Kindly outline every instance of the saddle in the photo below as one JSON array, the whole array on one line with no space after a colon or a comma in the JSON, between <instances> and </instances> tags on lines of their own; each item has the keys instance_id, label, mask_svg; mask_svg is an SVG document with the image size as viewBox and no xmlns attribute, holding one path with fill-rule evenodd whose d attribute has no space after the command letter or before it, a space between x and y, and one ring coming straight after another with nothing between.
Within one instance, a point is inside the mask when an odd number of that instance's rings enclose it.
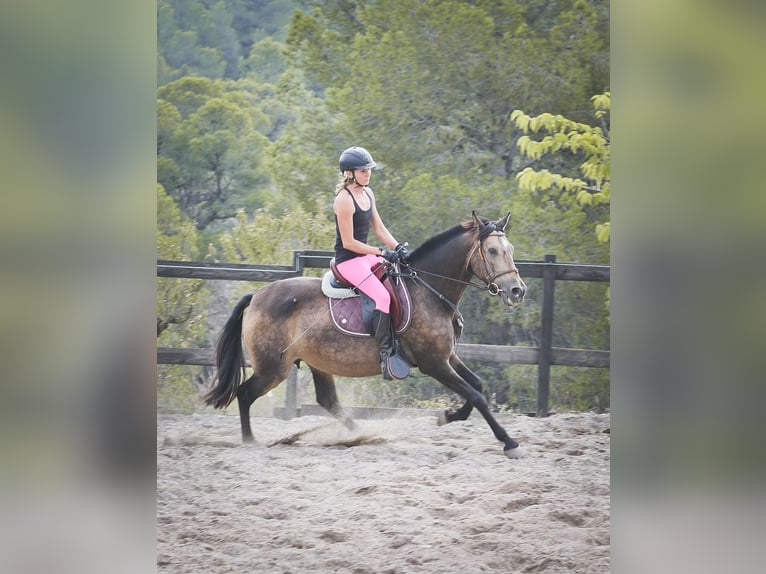
<instances>
[{"instance_id":1,"label":"saddle","mask_svg":"<svg viewBox=\"0 0 766 574\"><path fill-rule=\"evenodd\" d=\"M322 291L328 298L329 311L336 329L345 334L365 337L372 336L373 331L372 322L372 316L375 306L374 301L343 278L342 274L338 272L334 258L330 262L330 269L322 279ZM403 281L394 280L389 276L385 265L379 264L372 270L390 294L391 302L391 320L394 333L398 335L404 332L409 328L411 321L411 301L408 289Z\"/></svg>"}]
</instances>

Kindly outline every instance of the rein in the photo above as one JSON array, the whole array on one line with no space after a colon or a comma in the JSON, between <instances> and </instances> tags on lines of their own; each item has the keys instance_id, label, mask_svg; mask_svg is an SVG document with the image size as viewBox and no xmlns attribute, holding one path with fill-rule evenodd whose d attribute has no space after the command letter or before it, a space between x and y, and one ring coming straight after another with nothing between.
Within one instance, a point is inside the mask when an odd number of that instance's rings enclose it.
<instances>
[{"instance_id":1,"label":"rein","mask_svg":"<svg viewBox=\"0 0 766 574\"><path fill-rule=\"evenodd\" d=\"M456 304L454 303L434 288L418 275L418 271L430 275L447 279L452 279L450 278L420 270L407 266L409 272L407 273L400 271L396 272L396 276L410 278L418 282L428 289L451 308L455 313L457 317L458 326L462 328L464 324L464 320L462 315ZM465 282L453 279L453 281L457 281L465 284ZM472 283L467 283L479 287L481 287Z\"/></svg>"},{"instance_id":2,"label":"rein","mask_svg":"<svg viewBox=\"0 0 766 574\"><path fill-rule=\"evenodd\" d=\"M426 284L424 280L417 275L419 273L447 280L465 285L474 287L480 290L488 291L492 295L496 295L500 293L499 289L495 292L497 286L492 283L484 284L484 285L471 281L464 281L435 273L430 272L410 266L405 264L411 273L399 272L398 275L404 277L409 277L418 280L421 284L425 284L433 290L430 286ZM499 274L498 277L504 274ZM444 296L440 296L441 299Z\"/></svg>"},{"instance_id":3,"label":"rein","mask_svg":"<svg viewBox=\"0 0 766 574\"><path fill-rule=\"evenodd\" d=\"M407 271L400 269L394 272L393 265L388 271L396 276L409 278L419 283L428 289L455 312L459 326L463 327L464 319L456 304L450 300L432 286L419 275L420 273L473 287L487 292L493 296L499 295L502 291L495 282L498 277L510 273L519 272L515 266L511 269L495 275L493 266L487 261L484 251L481 247L485 239L492 235L505 235L502 231L497 230L492 222L480 232L478 241L469 252L466 258L466 272L476 250L480 249L480 255L485 268L487 278L492 276L491 281L483 280L485 284L461 280L420 269L404 264Z\"/></svg>"},{"instance_id":4,"label":"rein","mask_svg":"<svg viewBox=\"0 0 766 574\"><path fill-rule=\"evenodd\" d=\"M485 239L492 235L500 236L505 234L503 232L496 229L494 223L490 223L482 231L479 235L479 242L475 244L469 252L466 258L466 271L467 271L474 253L478 248L486 273L487 277L493 276L491 281L483 280L484 284L477 283L472 281L465 281L430 272L407 265L410 272L409 274L399 272L399 275L414 279L428 288L433 292L441 299L449 303L451 307L457 311L457 307L450 301L421 278L417 275L420 273L462 284L486 291L493 296L499 295L502 291L495 282L497 278L510 273L518 273L518 268L514 267L499 274L494 274L494 268L487 260L483 249L480 249Z\"/></svg>"}]
</instances>

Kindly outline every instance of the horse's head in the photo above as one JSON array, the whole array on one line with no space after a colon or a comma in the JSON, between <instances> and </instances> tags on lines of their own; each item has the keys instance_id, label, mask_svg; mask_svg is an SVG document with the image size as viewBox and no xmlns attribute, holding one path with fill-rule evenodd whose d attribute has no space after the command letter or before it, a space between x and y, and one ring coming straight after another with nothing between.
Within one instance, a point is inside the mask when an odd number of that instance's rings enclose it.
<instances>
[{"instance_id":1,"label":"horse's head","mask_svg":"<svg viewBox=\"0 0 766 574\"><path fill-rule=\"evenodd\" d=\"M478 278L486 283L491 294L499 294L504 304L511 307L518 305L523 301L526 290L526 285L522 279L513 259L514 248L505 235L505 230L510 216L510 212L500 220L492 222L479 218L474 212L472 216L477 235L477 241L468 258L467 265L468 270Z\"/></svg>"}]
</instances>

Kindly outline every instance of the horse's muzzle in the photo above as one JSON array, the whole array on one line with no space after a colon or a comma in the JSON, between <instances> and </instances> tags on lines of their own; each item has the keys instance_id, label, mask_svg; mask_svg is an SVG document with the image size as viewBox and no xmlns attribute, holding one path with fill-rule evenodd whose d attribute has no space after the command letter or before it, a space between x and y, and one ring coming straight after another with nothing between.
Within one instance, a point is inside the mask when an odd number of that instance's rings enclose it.
<instances>
[{"instance_id":1,"label":"horse's muzzle","mask_svg":"<svg viewBox=\"0 0 766 574\"><path fill-rule=\"evenodd\" d=\"M504 304L511 307L518 305L523 302L526 291L526 286L522 284L511 287L509 290L504 289L500 291L501 298Z\"/></svg>"}]
</instances>

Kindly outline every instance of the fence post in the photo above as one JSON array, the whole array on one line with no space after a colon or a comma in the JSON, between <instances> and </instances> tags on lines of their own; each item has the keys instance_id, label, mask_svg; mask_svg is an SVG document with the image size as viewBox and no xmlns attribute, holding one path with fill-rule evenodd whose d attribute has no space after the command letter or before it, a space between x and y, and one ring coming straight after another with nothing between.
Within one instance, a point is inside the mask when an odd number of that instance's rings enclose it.
<instances>
[{"instance_id":1,"label":"fence post","mask_svg":"<svg viewBox=\"0 0 766 574\"><path fill-rule=\"evenodd\" d=\"M285 405L284 416L287 421L297 416L297 367L292 364L286 382Z\"/></svg>"},{"instance_id":2,"label":"fence post","mask_svg":"<svg viewBox=\"0 0 766 574\"><path fill-rule=\"evenodd\" d=\"M543 287L541 329L541 336L539 352L536 412L536 417L545 417L549 415L548 407L549 403L550 368L552 349L554 297L556 271L554 266L548 264L555 263L556 255L545 255L544 260L545 264L543 268Z\"/></svg>"}]
</instances>

